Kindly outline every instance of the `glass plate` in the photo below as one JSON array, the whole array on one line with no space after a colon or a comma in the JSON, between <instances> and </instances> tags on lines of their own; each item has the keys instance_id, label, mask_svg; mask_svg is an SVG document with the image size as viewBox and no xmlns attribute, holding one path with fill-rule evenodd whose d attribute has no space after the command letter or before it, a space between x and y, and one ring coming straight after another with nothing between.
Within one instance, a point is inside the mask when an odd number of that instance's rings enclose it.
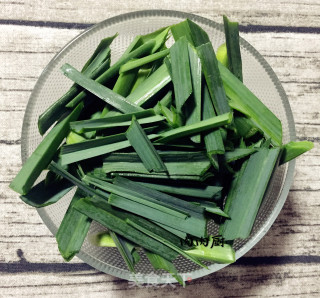
<instances>
[{"instance_id":1,"label":"glass plate","mask_svg":"<svg viewBox=\"0 0 320 298\"><path fill-rule=\"evenodd\" d=\"M136 35L149 33L155 30L181 21L188 18L199 24L208 34L216 51L219 45L224 42L223 26L205 18L183 12L160 10L150 10L130 13L111 18L93 26L79 35L67 44L49 63L39 78L31 95L26 110L22 131L22 143L21 147L22 161L25 162L27 158L34 150L41 140L37 127L38 116L51 104L67 91L71 85L71 81L64 77L59 68L67 62L80 70L86 61L102 38L113 35L118 31L119 35L112 44L112 62L116 61ZM265 59L245 40L240 40L242 54L244 83L271 109L282 122L284 143L295 140L295 134L294 121L288 100L279 80ZM273 175L259 212L250 238L243 240L236 240L234 245L237 259L250 250L267 232L279 213L285 201L292 183L295 163L291 162L278 168ZM134 280L127 268L116 248L100 248L94 246L86 239L80 252L77 256L85 262L95 268L106 273L128 280ZM42 219L52 233L56 233L73 194L69 194L55 204L37 210ZM202 268L179 256L174 262L178 270L185 280L195 279L217 271L227 265L209 263L209 270ZM136 271L139 275L139 281L150 282L149 273L157 274L156 283L177 282L172 278L168 279L166 273L153 270L145 255L141 251L141 260L136 267ZM94 222L91 226L89 234L104 230L102 226ZM208 226L208 232L217 233L217 228L213 223ZM38 179L43 179L43 175Z\"/></svg>"}]
</instances>

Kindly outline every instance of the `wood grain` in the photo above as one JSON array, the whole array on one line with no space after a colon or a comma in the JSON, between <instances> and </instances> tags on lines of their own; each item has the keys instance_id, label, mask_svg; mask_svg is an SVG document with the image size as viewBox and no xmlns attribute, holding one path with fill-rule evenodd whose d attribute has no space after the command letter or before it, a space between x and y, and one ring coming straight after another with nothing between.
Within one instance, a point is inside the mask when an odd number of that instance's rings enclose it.
<instances>
[{"instance_id":1,"label":"wood grain","mask_svg":"<svg viewBox=\"0 0 320 298\"><path fill-rule=\"evenodd\" d=\"M312 297L318 297L319 289L317 282L318 264L293 264L277 265L276 268L272 265L253 264L249 265L236 264L203 278L189 282L185 289L174 285L158 286L160 285L138 287L124 280L90 270L86 264L73 264L73 271L63 271L63 267L47 263L32 274L28 272L21 272L17 282L15 274L3 273L1 277L8 281L1 289L1 293L6 297L20 293L20 297L43 296L45 292L47 296L61 297L66 295L70 297L119 297L133 296L138 297L195 297L201 288L202 297L249 297L274 296L287 297L292 295ZM291 288L286 292L282 291L286 288Z\"/></svg>"},{"instance_id":2,"label":"wood grain","mask_svg":"<svg viewBox=\"0 0 320 298\"><path fill-rule=\"evenodd\" d=\"M246 25L288 26L319 27L320 23L319 17L320 1L300 0L290 1L264 0L257 2L253 1L241 0L236 1L230 0L221 1L205 0L167 1L153 1L149 2L118 0L120 1L97 1L93 0L81 1L72 0L68 1L62 0L49 0L45 1L37 0L30 1L26 0L2 0L1 4L3 8L0 12L0 19L7 20L15 20L38 21L73 23L95 23L122 13L127 13L133 11L151 9L166 9L190 12L221 22L221 15L226 14L232 18L238 20L241 24Z\"/></svg>"},{"instance_id":3,"label":"wood grain","mask_svg":"<svg viewBox=\"0 0 320 298\"><path fill-rule=\"evenodd\" d=\"M319 277L320 251L319 247L320 235L320 173L320 138L319 134L320 116L319 92L320 88L320 23L319 19L320 1L295 0L291 1L203 1L197 0L180 2L158 1L146 4L141 1L80 1L0 0L0 150L0 297L18 296L79 297L124 297L130 295L141 297L193 297L199 294L204 297L232 297L291 296L320 297ZM25 108L34 85L42 70L60 48L89 25L121 13L150 8L185 10L221 22L221 14L225 13L242 24L242 36L264 56L280 79L288 96L295 120L298 140L308 139L315 143L315 149L297 159L294 182L284 207L273 226L263 239L248 253L236 263L216 273L191 282L185 290L179 287L131 287L128 282L96 271L76 258L69 263L63 263L54 238L42 222L35 209L23 204L18 196L7 187L21 166L20 151L21 128Z\"/></svg>"}]
</instances>

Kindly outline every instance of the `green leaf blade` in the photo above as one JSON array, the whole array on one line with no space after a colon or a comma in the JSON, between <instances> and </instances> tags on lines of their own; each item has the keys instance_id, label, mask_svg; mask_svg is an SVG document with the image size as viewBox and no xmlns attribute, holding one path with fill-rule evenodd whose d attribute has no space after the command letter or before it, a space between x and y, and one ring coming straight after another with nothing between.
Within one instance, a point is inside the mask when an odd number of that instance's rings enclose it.
<instances>
[{"instance_id":1,"label":"green leaf blade","mask_svg":"<svg viewBox=\"0 0 320 298\"><path fill-rule=\"evenodd\" d=\"M69 131L69 123L77 119L83 107L83 104L79 104L67 117L55 126L41 142L39 145L27 160L19 172L14 179L10 184L10 188L19 193L23 195L27 194L36 180L44 169L46 168L55 155L58 148L63 140L67 135Z\"/></svg>"},{"instance_id":2,"label":"green leaf blade","mask_svg":"<svg viewBox=\"0 0 320 298\"><path fill-rule=\"evenodd\" d=\"M242 68L242 64L240 48L239 37L239 26L237 22L230 22L226 16L223 16L224 28L225 32L226 42L228 61L228 67L233 74L241 81L243 81Z\"/></svg>"},{"instance_id":3,"label":"green leaf blade","mask_svg":"<svg viewBox=\"0 0 320 298\"><path fill-rule=\"evenodd\" d=\"M186 253L195 257L202 260L209 261L221 264L228 264L233 263L236 261L235 256L235 252L231 245L227 244L224 244L224 246L216 245L211 246L213 241L215 240L211 236L208 242L208 245L206 246L202 244L200 245L195 247L194 249L186 250Z\"/></svg>"},{"instance_id":4,"label":"green leaf blade","mask_svg":"<svg viewBox=\"0 0 320 298\"><path fill-rule=\"evenodd\" d=\"M94 80L98 83L103 84L117 75L121 66L122 65L131 59L140 57L147 53L149 53L155 45L155 41L151 40L147 42L139 47L124 55L108 69L104 72L97 78ZM83 90L75 96L66 106L66 107L70 108L74 108L78 103L84 100L87 96L87 91Z\"/></svg>"},{"instance_id":5,"label":"green leaf blade","mask_svg":"<svg viewBox=\"0 0 320 298\"><path fill-rule=\"evenodd\" d=\"M134 273L135 271L134 266L136 262L134 256L135 250L131 250L131 246L126 239L122 237L111 231L110 230L110 234L116 245L120 254L127 265L129 270Z\"/></svg>"},{"instance_id":6,"label":"green leaf blade","mask_svg":"<svg viewBox=\"0 0 320 298\"><path fill-rule=\"evenodd\" d=\"M158 241L133 228L125 222L122 218L118 217L118 213L116 212L105 202L102 206L87 199L80 199L74 206L78 211L86 215L90 218L98 222L107 228L142 247L160 255L166 259L171 261L178 256L177 252Z\"/></svg>"},{"instance_id":7,"label":"green leaf blade","mask_svg":"<svg viewBox=\"0 0 320 298\"><path fill-rule=\"evenodd\" d=\"M192 92L192 84L190 71L190 67L188 47L188 43L186 38L182 37L177 41L174 44L170 49L171 62L172 76L172 80L174 87L175 99L176 105L178 112L181 112L182 107L190 96Z\"/></svg>"},{"instance_id":8,"label":"green leaf blade","mask_svg":"<svg viewBox=\"0 0 320 298\"><path fill-rule=\"evenodd\" d=\"M201 151L194 152L180 151L159 151L158 153L161 159L166 167L168 175L197 175L202 176L209 169L210 163L207 158L205 153ZM104 158L103 169L106 173L128 172L141 173L148 173L148 170L144 166L139 157L136 153L119 153L115 152Z\"/></svg>"},{"instance_id":9,"label":"green leaf blade","mask_svg":"<svg viewBox=\"0 0 320 298\"><path fill-rule=\"evenodd\" d=\"M146 229L145 228L129 219L127 219L126 222L134 228L138 230L156 240L157 240L167 246L176 251L183 256L188 259L192 261L198 265L204 268L208 269L208 267L192 256L188 254L172 243L166 240L166 239L159 236Z\"/></svg>"},{"instance_id":10,"label":"green leaf blade","mask_svg":"<svg viewBox=\"0 0 320 298\"><path fill-rule=\"evenodd\" d=\"M200 132L208 131L208 130L226 125L230 123L232 123L231 122L233 118L233 114L231 113L226 113L222 115L221 115L189 125L170 130L163 133L159 134L159 139L157 139L157 142L164 143L166 143L176 139L188 136L191 136Z\"/></svg>"},{"instance_id":11,"label":"green leaf blade","mask_svg":"<svg viewBox=\"0 0 320 298\"><path fill-rule=\"evenodd\" d=\"M79 143L67 145L62 146L61 151L61 161L62 165L67 165L79 161L99 156L127 148L131 146L130 142L126 138L125 133L120 133L120 134L103 137L85 141ZM155 134L149 134L147 138L153 139L158 136Z\"/></svg>"},{"instance_id":12,"label":"green leaf blade","mask_svg":"<svg viewBox=\"0 0 320 298\"><path fill-rule=\"evenodd\" d=\"M219 170L219 165L218 161L217 154L223 154L225 153L225 149L222 136L220 130L216 129L204 134L204 141L207 153L208 156L211 163L214 167L215 169ZM211 99L207 85L204 86L203 99L203 108L202 119L205 120L210 119L216 116L211 100Z\"/></svg>"},{"instance_id":13,"label":"green leaf blade","mask_svg":"<svg viewBox=\"0 0 320 298\"><path fill-rule=\"evenodd\" d=\"M152 171L157 172L167 172L167 169L161 158L151 142L145 133L137 120L133 116L132 121L130 126L126 132L126 136L132 146L139 156L147 170L150 172Z\"/></svg>"},{"instance_id":14,"label":"green leaf blade","mask_svg":"<svg viewBox=\"0 0 320 298\"><path fill-rule=\"evenodd\" d=\"M218 61L218 64L224 88L229 99L229 103L231 107L241 112L250 118L253 122L255 126L261 129L266 138L271 138L273 144L277 146L281 146L282 142L282 127L281 122L259 99L239 80L225 67L220 63Z\"/></svg>"},{"instance_id":15,"label":"green leaf blade","mask_svg":"<svg viewBox=\"0 0 320 298\"><path fill-rule=\"evenodd\" d=\"M56 238L58 245L59 250L61 254L66 261L70 261L80 250L89 229L91 224L92 220L85 215L79 212L75 209L73 207L74 204L84 196L79 190L77 190L68 208L60 225L57 233Z\"/></svg>"},{"instance_id":16,"label":"green leaf blade","mask_svg":"<svg viewBox=\"0 0 320 298\"><path fill-rule=\"evenodd\" d=\"M157 269L162 269L166 271L172 275L182 286L185 286L185 283L182 277L179 275L177 270L173 264L160 256L149 251L145 250L147 256L154 269L159 270Z\"/></svg>"},{"instance_id":17,"label":"green leaf blade","mask_svg":"<svg viewBox=\"0 0 320 298\"><path fill-rule=\"evenodd\" d=\"M228 196L224 210L231 218L231 220L226 220L224 224L220 226L220 231L226 240L232 240L238 238L244 239L249 236L266 189L278 157L280 149L279 148L269 149L264 148L251 155L248 161L243 164L240 173L234 181Z\"/></svg>"},{"instance_id":18,"label":"green leaf blade","mask_svg":"<svg viewBox=\"0 0 320 298\"><path fill-rule=\"evenodd\" d=\"M211 199L214 195L222 190L222 187L207 185L205 185L201 187L191 187L175 185L173 186L169 186L164 184L160 184L141 182L137 182L144 186L163 192L170 194L177 195L206 199Z\"/></svg>"},{"instance_id":19,"label":"green leaf blade","mask_svg":"<svg viewBox=\"0 0 320 298\"><path fill-rule=\"evenodd\" d=\"M124 113L132 113L144 110L143 109L125 100L125 98L99 83L86 77L70 65L69 64L65 64L60 68L66 76L90 92L103 100L108 104L112 106L120 111Z\"/></svg>"},{"instance_id":20,"label":"green leaf blade","mask_svg":"<svg viewBox=\"0 0 320 298\"><path fill-rule=\"evenodd\" d=\"M116 200L124 199L133 201L141 205L144 205L157 210L164 213L170 214L170 215L185 219L189 214L184 210L176 208L171 204L157 200L149 196L143 196L140 194L124 187L118 184L112 184L105 181L100 180L96 178L88 176L85 176L83 179L84 182L91 184L113 194L109 197L108 201L110 204Z\"/></svg>"},{"instance_id":21,"label":"green leaf blade","mask_svg":"<svg viewBox=\"0 0 320 298\"><path fill-rule=\"evenodd\" d=\"M217 114L219 115L230 112L231 110L229 106L228 102L220 74L220 72L214 50L211 43L209 42L196 48L199 56L201 60L203 71L213 104Z\"/></svg>"},{"instance_id":22,"label":"green leaf blade","mask_svg":"<svg viewBox=\"0 0 320 298\"><path fill-rule=\"evenodd\" d=\"M144 106L148 104L152 100L153 96L159 92L163 88L172 80L168 72L166 65L163 64L153 73L142 82L130 95L126 97L126 101L134 104L138 106Z\"/></svg>"},{"instance_id":23,"label":"green leaf blade","mask_svg":"<svg viewBox=\"0 0 320 298\"><path fill-rule=\"evenodd\" d=\"M43 135L51 126L56 121L68 110L65 106L80 92L82 88L77 85L73 85L62 97L55 102L45 111L39 116L38 121L38 128L41 135ZM99 71L103 70L106 71L109 67L110 59L107 58L110 56L110 49L109 47L114 39L117 35L106 38L101 41L93 54L86 63L83 68L82 72L86 71L86 75L94 79L99 75ZM109 62L105 61L109 59Z\"/></svg>"},{"instance_id":24,"label":"green leaf blade","mask_svg":"<svg viewBox=\"0 0 320 298\"><path fill-rule=\"evenodd\" d=\"M310 150L314 147L314 144L312 142L308 141L301 141L299 142L290 142L283 146L283 150L281 154L280 165L290 161L302 154Z\"/></svg>"},{"instance_id":25,"label":"green leaf blade","mask_svg":"<svg viewBox=\"0 0 320 298\"><path fill-rule=\"evenodd\" d=\"M61 181L54 182L47 186L44 180L32 187L30 191L26 194L19 197L27 204L33 207L40 208L53 204L57 202L73 188L73 185L69 182L64 179Z\"/></svg>"},{"instance_id":26,"label":"green leaf blade","mask_svg":"<svg viewBox=\"0 0 320 298\"><path fill-rule=\"evenodd\" d=\"M192 81L192 85L193 93L186 107L186 115L187 113L186 125L192 124L201 121L201 115L202 109L201 105L202 101L202 68L200 59L197 54L196 50L190 45L188 45L188 49L190 64L191 75ZM201 138L200 134L191 137L191 140L196 143L201 143Z\"/></svg>"},{"instance_id":27,"label":"green leaf blade","mask_svg":"<svg viewBox=\"0 0 320 298\"><path fill-rule=\"evenodd\" d=\"M170 50L166 49L161 51L142 58L136 60L130 61L120 67L120 71L119 69L120 74L124 72L129 71L136 68L144 66L144 65L157 60L163 58L168 55L169 51Z\"/></svg>"}]
</instances>

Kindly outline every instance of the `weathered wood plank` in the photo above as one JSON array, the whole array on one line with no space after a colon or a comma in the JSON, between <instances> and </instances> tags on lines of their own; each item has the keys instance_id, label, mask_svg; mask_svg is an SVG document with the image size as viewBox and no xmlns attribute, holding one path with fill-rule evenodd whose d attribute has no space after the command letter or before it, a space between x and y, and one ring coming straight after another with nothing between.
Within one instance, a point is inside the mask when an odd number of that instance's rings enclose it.
<instances>
[{"instance_id":1,"label":"weathered wood plank","mask_svg":"<svg viewBox=\"0 0 320 298\"><path fill-rule=\"evenodd\" d=\"M156 1L151 3L136 1L129 1L122 0L114 2L105 2L101 7L101 3L93 0L83 1L72 0L67 2L63 1L48 0L44 2L39 0L32 1L22 0L6 0L0 2L3 8L0 13L0 19L5 20L49 21L53 22L80 23L89 23L98 22L117 15L134 11L146 9L165 9L183 11L191 11L196 14L221 22L221 14L227 14L231 18L239 21L243 24L252 24L274 26L320 26L320 21L318 16L320 1L297 0L293 2L289 1L264 0L259 2L242 0L236 1L228 0L222 1L202 0L178 2Z\"/></svg>"},{"instance_id":2,"label":"weathered wood plank","mask_svg":"<svg viewBox=\"0 0 320 298\"><path fill-rule=\"evenodd\" d=\"M54 54L60 50L67 42L78 34L84 30L71 29L73 30L50 28L43 28L22 26L8 25L1 25L2 31L0 38L1 48L0 52L29 53Z\"/></svg>"},{"instance_id":3,"label":"weathered wood plank","mask_svg":"<svg viewBox=\"0 0 320 298\"><path fill-rule=\"evenodd\" d=\"M139 287L127 281L102 274L91 274L94 272L84 270L76 273L68 272L54 272L54 277L47 273L38 272L37 274L21 273L18 280L14 274L2 274L2 278L6 279L7 283L1 287L1 292L6 298L10 295L19 295L20 297L43 296L45 292L47 297L61 297L65 295L69 297L118 297L126 297L130 296L141 297L194 297L198 295L200 287L202 297L244 297L255 296L253 297L271 296L287 297L294 293L294 295L310 297L317 297L319 294L319 286L317 282L318 272L318 264L308 264L308 266L303 266L298 264L278 265L276 272L273 266L258 266L254 265L248 266L238 265L230 266L206 277L189 282L186 288L184 289L175 285L169 284L163 287L159 286Z\"/></svg>"},{"instance_id":4,"label":"weathered wood plank","mask_svg":"<svg viewBox=\"0 0 320 298\"><path fill-rule=\"evenodd\" d=\"M20 112L24 113L25 112L26 104L30 95L31 91L32 90L26 91L7 91L1 90L3 91L0 91L1 96L0 97L0 111L3 112L12 112L12 111L16 112Z\"/></svg>"}]
</instances>

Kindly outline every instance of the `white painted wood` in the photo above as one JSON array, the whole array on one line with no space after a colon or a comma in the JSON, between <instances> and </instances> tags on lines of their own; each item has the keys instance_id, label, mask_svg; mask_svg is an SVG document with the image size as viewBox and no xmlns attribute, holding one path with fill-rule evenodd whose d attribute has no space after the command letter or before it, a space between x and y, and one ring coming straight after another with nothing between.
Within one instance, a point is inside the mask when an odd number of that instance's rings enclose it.
<instances>
[{"instance_id":1,"label":"white painted wood","mask_svg":"<svg viewBox=\"0 0 320 298\"><path fill-rule=\"evenodd\" d=\"M104 0L100 1L90 0L83 1L72 0L68 1L62 0L49 0L45 1L37 0L1 0L2 8L0 12L0 19L63 22L86 23L95 23L122 13L126 13L139 10L158 9L164 9L191 12L221 22L221 14L226 14L244 24L252 24L274 26L278 25L283 26L320 26L320 21L318 16L320 8L320 4L319 0L314 1L308 0L283 1L271 0L254 1L242 0L235 1L231 0L219 0L215 1L211 0L159 1L145 2L147 1L129 1L125 0L111 1Z\"/></svg>"}]
</instances>

